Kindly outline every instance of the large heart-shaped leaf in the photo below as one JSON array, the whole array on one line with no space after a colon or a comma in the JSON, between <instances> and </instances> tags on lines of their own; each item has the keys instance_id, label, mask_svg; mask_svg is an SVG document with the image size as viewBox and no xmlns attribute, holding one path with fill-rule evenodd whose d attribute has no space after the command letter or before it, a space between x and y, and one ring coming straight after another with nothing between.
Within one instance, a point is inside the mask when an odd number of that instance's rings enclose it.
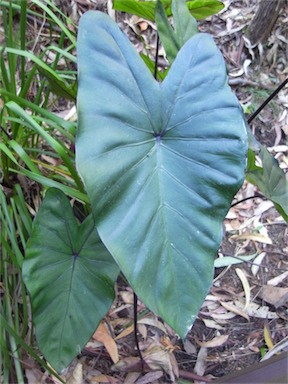
<instances>
[{"instance_id":1,"label":"large heart-shaped leaf","mask_svg":"<svg viewBox=\"0 0 288 384\"><path fill-rule=\"evenodd\" d=\"M34 221L31 236L27 245L26 258L23 264L23 277L30 294L37 339L40 350L55 369L60 371L67 366L70 362L83 348L110 307L114 298L114 283L119 272L117 265L100 240L91 214L81 225L78 225L69 202L65 195L58 189L49 189Z\"/></svg>"},{"instance_id":2,"label":"large heart-shaped leaf","mask_svg":"<svg viewBox=\"0 0 288 384\"><path fill-rule=\"evenodd\" d=\"M88 192L100 236L134 289L146 305L165 320L183 337L189 330L208 291L212 281L214 257L221 241L223 220L229 208L231 200L244 180L247 144L245 125L239 105L227 84L225 65L222 57L211 37L205 34L197 34L181 48L167 76L162 84L157 83L126 37L109 17L98 12L88 12L81 18L78 39L78 60L79 76L78 107L79 121L76 154L77 165Z\"/></svg>"}]
</instances>

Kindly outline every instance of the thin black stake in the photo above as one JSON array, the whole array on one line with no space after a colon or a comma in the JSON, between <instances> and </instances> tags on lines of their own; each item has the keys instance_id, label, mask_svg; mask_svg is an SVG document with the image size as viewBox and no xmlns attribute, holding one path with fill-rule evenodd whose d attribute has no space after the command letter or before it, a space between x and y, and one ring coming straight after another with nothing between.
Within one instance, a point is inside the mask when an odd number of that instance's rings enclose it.
<instances>
[{"instance_id":1,"label":"thin black stake","mask_svg":"<svg viewBox=\"0 0 288 384\"><path fill-rule=\"evenodd\" d=\"M144 360L139 346L138 337L137 319L138 315L137 310L137 304L138 298L135 292L133 292L133 303L134 317L133 315L134 321L134 337L137 350L141 363L141 367L143 373L144 371Z\"/></svg>"},{"instance_id":2,"label":"thin black stake","mask_svg":"<svg viewBox=\"0 0 288 384\"><path fill-rule=\"evenodd\" d=\"M263 102L260 106L247 120L248 124L250 124L253 120L263 109L276 95L288 82L288 78L285 79L271 95Z\"/></svg>"},{"instance_id":3,"label":"thin black stake","mask_svg":"<svg viewBox=\"0 0 288 384\"><path fill-rule=\"evenodd\" d=\"M267 198L263 195L259 193L255 193L255 195L253 196L247 197L236 202L232 204L231 204L230 208L231 208L241 203L251 199L258 198L265 199Z\"/></svg>"},{"instance_id":4,"label":"thin black stake","mask_svg":"<svg viewBox=\"0 0 288 384\"><path fill-rule=\"evenodd\" d=\"M158 64L159 48L159 35L157 32L156 48L155 64L154 69L154 77L156 81L157 79L157 72Z\"/></svg>"},{"instance_id":5,"label":"thin black stake","mask_svg":"<svg viewBox=\"0 0 288 384\"><path fill-rule=\"evenodd\" d=\"M1 126L3 125L0 125L0 130L1 130L5 133L9 140L12 140L12 136Z\"/></svg>"}]
</instances>

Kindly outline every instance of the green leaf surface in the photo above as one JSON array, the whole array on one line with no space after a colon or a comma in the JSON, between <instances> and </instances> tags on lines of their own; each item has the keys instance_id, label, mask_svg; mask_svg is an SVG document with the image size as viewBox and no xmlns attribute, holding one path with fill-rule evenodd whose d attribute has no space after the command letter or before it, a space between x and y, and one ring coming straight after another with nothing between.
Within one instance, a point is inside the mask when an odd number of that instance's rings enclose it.
<instances>
[{"instance_id":1,"label":"green leaf surface","mask_svg":"<svg viewBox=\"0 0 288 384\"><path fill-rule=\"evenodd\" d=\"M169 63L172 64L176 57L182 45L180 40L171 25L165 12L164 6L160 0L157 0L155 11L155 19L159 36L162 44L166 53Z\"/></svg>"},{"instance_id":2,"label":"green leaf surface","mask_svg":"<svg viewBox=\"0 0 288 384\"><path fill-rule=\"evenodd\" d=\"M216 268L221 268L233 265L235 264L246 263L253 259L257 256L257 252L251 255L243 255L234 257L232 256L227 256L217 257L214 262L215 269Z\"/></svg>"},{"instance_id":3,"label":"green leaf surface","mask_svg":"<svg viewBox=\"0 0 288 384\"><path fill-rule=\"evenodd\" d=\"M148 1L130 0L131 1L123 0L114 0L113 3L113 8L116 10L129 13L149 20L154 21L154 17L156 2L156 0L152 1ZM168 9L169 6L170 8L171 0L162 0L162 5L163 3L164 8ZM171 16L171 11L170 14Z\"/></svg>"},{"instance_id":4,"label":"green leaf surface","mask_svg":"<svg viewBox=\"0 0 288 384\"><path fill-rule=\"evenodd\" d=\"M4 329L8 332L10 336L14 336L13 337L17 343L17 349L19 349L20 344L22 348L26 350L26 351L35 361L39 363L39 365L46 369L50 374L59 380L59 383L64 383L63 379L55 373L55 372L44 360L37 354L33 348L32 348L26 343L24 338L20 335L19 336L19 331L14 331L16 330L10 326L12 325L8 323L4 316L0 312L0 316L2 329Z\"/></svg>"},{"instance_id":5,"label":"green leaf surface","mask_svg":"<svg viewBox=\"0 0 288 384\"><path fill-rule=\"evenodd\" d=\"M155 63L155 62L150 59L147 55L140 53L140 56L150 71L153 75L154 77ZM157 80L162 81L163 81L165 77L169 71L169 68L168 68L163 72L157 69L157 73L156 76Z\"/></svg>"},{"instance_id":6,"label":"green leaf surface","mask_svg":"<svg viewBox=\"0 0 288 384\"><path fill-rule=\"evenodd\" d=\"M79 77L78 100L78 134L76 142L76 163L86 187L100 236L136 293L149 308L164 319L182 337L186 336L212 283L214 258L221 241L222 233L222 222L229 208L232 198L242 184L245 173L247 137L241 109L237 100L228 86L224 61L212 38L205 34L197 34L182 47L162 84L157 83L144 63L126 37L109 17L98 12L88 12L81 18L78 39L78 59Z\"/></svg>"},{"instance_id":7,"label":"green leaf surface","mask_svg":"<svg viewBox=\"0 0 288 384\"><path fill-rule=\"evenodd\" d=\"M70 157L66 147L58 138L56 139L52 136L40 125L35 121L35 119L15 102L10 100L6 105L6 107L24 120L31 129L37 133L53 148L55 152L63 161L63 162L68 169L76 184L80 191L83 192L83 186L79 176L75 169L74 162Z\"/></svg>"},{"instance_id":8,"label":"green leaf surface","mask_svg":"<svg viewBox=\"0 0 288 384\"><path fill-rule=\"evenodd\" d=\"M150 0L146 1L140 0L113 0L113 8L116 10L126 12L149 20L154 21L154 17L156 2L156 0ZM186 3L189 10L193 17L197 19L203 19L207 17L217 13L223 9L224 5L221 1L215 0L194 0L192 1L187 1ZM172 15L171 5L172 1L170 0L161 0L166 14L168 17Z\"/></svg>"},{"instance_id":9,"label":"green leaf surface","mask_svg":"<svg viewBox=\"0 0 288 384\"><path fill-rule=\"evenodd\" d=\"M219 12L224 8L224 4L220 1L216 0L195 0L191 1L187 1L187 6L194 18L198 20L200 19L204 19Z\"/></svg>"},{"instance_id":10,"label":"green leaf surface","mask_svg":"<svg viewBox=\"0 0 288 384\"><path fill-rule=\"evenodd\" d=\"M288 221L288 182L285 174L279 166L277 161L269 152L265 146L259 144L260 148L259 156L262 162L262 167L257 166L255 154L249 149L248 168L246 177L249 182L257 186L262 193L266 197L274 203L275 207L287 223Z\"/></svg>"},{"instance_id":11,"label":"green leaf surface","mask_svg":"<svg viewBox=\"0 0 288 384\"><path fill-rule=\"evenodd\" d=\"M58 73L51 68L38 57L31 53L30 52L12 48L7 47L5 50L8 53L10 53L16 56L20 56L25 57L35 63L40 73L42 73L48 80L52 90L55 94L75 101L76 95L76 91L72 88L66 85L66 84Z\"/></svg>"},{"instance_id":12,"label":"green leaf surface","mask_svg":"<svg viewBox=\"0 0 288 384\"><path fill-rule=\"evenodd\" d=\"M112 304L114 297L114 284L119 271L116 264L100 240L91 214L80 226L76 220L69 202L64 193L56 189L51 188L47 192L44 200L33 223L32 233L27 245L26 258L23 263L23 278L31 297L33 318L35 324L37 341L41 351L52 366L59 372L66 367L75 356L81 351Z\"/></svg>"},{"instance_id":13,"label":"green leaf surface","mask_svg":"<svg viewBox=\"0 0 288 384\"><path fill-rule=\"evenodd\" d=\"M198 31L197 23L195 19L190 13L187 7L185 0L173 0L172 3L173 22L176 35L182 47L191 37L195 35Z\"/></svg>"},{"instance_id":14,"label":"green leaf surface","mask_svg":"<svg viewBox=\"0 0 288 384\"><path fill-rule=\"evenodd\" d=\"M38 66L38 68L39 72L43 74L47 79L51 88L52 92L56 95L74 101L76 100L76 96L77 90L73 87L71 87L67 86L63 80L59 80L58 75L57 77L49 71L48 71L42 66Z\"/></svg>"}]
</instances>

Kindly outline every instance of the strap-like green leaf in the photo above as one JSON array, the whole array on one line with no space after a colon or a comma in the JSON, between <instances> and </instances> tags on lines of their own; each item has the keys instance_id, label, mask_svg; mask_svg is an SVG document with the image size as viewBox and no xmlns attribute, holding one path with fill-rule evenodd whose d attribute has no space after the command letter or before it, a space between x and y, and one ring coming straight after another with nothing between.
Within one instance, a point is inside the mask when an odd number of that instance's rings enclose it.
<instances>
[{"instance_id":1,"label":"strap-like green leaf","mask_svg":"<svg viewBox=\"0 0 288 384\"><path fill-rule=\"evenodd\" d=\"M83 348L110 307L114 298L114 284L119 271L114 261L100 240L91 215L80 225L78 225L69 202L64 193L56 189L49 189L36 217L33 223L32 233L27 246L26 257L23 263L23 277L31 297L33 316L39 348L51 365L59 372L66 367L70 362Z\"/></svg>"},{"instance_id":2,"label":"strap-like green leaf","mask_svg":"<svg viewBox=\"0 0 288 384\"><path fill-rule=\"evenodd\" d=\"M170 24L163 5L161 1L157 0L155 8L155 19L159 36L166 53L169 63L172 64L176 57L178 52L182 45L180 40Z\"/></svg>"},{"instance_id":3,"label":"strap-like green leaf","mask_svg":"<svg viewBox=\"0 0 288 384\"><path fill-rule=\"evenodd\" d=\"M187 7L185 0L173 0L172 2L173 22L176 36L182 47L191 37L195 35L198 31L197 23L195 19L190 13Z\"/></svg>"},{"instance_id":4,"label":"strap-like green leaf","mask_svg":"<svg viewBox=\"0 0 288 384\"><path fill-rule=\"evenodd\" d=\"M157 83L131 44L115 23L107 16L98 12L88 12L81 18L78 39L78 56L79 78L78 105L79 122L76 146L76 160L78 169L84 181L95 217L100 236L135 291L147 306L171 325L180 336L184 337L193 323L212 282L214 257L221 242L223 220L230 206L230 202L244 180L247 148L247 136L241 110L237 100L228 86L224 61L212 38L205 34L197 34L181 48L168 74L162 84Z\"/></svg>"}]
</instances>

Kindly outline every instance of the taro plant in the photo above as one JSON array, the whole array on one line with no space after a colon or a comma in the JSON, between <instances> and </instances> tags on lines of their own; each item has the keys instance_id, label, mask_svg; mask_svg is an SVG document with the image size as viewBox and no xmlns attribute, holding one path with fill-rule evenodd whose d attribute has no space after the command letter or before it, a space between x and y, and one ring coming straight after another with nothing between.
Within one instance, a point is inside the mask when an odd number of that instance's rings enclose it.
<instances>
[{"instance_id":1,"label":"taro plant","mask_svg":"<svg viewBox=\"0 0 288 384\"><path fill-rule=\"evenodd\" d=\"M155 7L155 17L161 39L172 64L162 84L157 81L127 38L112 19L100 12L87 12L80 20L77 46L78 58L78 130L76 144L76 163L87 192L92 212L82 224L78 223L64 193L56 189L49 189L34 222L23 265L23 276L31 297L33 315L39 347L52 366L58 371L64 368L81 350L111 305L114 297L113 286L120 270L143 303L173 328L183 338L188 334L212 282L215 256L222 239L222 222L230 207L231 201L244 181L248 143L245 119L238 101L228 86L225 65L222 55L209 35L198 33L195 22L183 0L172 1L174 29L170 26L163 4L158 0Z\"/></svg>"}]
</instances>

